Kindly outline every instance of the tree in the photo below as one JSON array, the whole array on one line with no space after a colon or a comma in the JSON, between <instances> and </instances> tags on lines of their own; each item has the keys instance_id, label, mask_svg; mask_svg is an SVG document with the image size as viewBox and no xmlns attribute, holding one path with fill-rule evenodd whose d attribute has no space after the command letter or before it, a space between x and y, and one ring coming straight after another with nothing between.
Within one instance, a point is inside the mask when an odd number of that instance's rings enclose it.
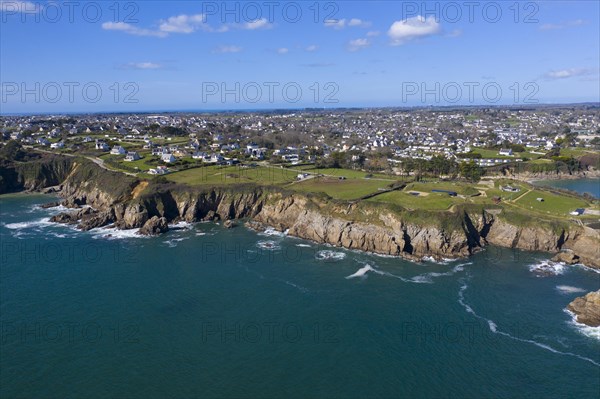
<instances>
[{"instance_id":1,"label":"tree","mask_svg":"<svg viewBox=\"0 0 600 399\"><path fill-rule=\"evenodd\" d=\"M475 162L471 161L472 162L464 162L460 164L459 168L461 176L471 182L478 182L483 174L483 169L478 166Z\"/></svg>"}]
</instances>

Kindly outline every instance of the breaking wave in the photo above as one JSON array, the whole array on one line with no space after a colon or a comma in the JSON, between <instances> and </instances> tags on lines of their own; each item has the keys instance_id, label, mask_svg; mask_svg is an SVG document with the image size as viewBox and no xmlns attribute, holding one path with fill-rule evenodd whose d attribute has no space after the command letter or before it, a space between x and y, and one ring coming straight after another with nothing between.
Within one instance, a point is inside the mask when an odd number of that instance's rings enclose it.
<instances>
[{"instance_id":1,"label":"breaking wave","mask_svg":"<svg viewBox=\"0 0 600 399\"><path fill-rule=\"evenodd\" d=\"M555 288L560 292L564 294L579 293L587 292L585 290L580 288L571 286L564 285L555 286L557 287Z\"/></svg>"},{"instance_id":2,"label":"breaking wave","mask_svg":"<svg viewBox=\"0 0 600 399\"><path fill-rule=\"evenodd\" d=\"M600 364L594 360L571 352L562 352L548 345L533 340L516 337L506 332L499 330L497 325L495 322L480 315L475 312L472 307L467 304L465 300L464 294L468 287L468 285L465 279L461 279L462 284L459 290L458 299L459 304L464 307L466 311L478 319L487 323L491 332L508 338L520 342L531 344L554 353L561 355L575 357L593 364L600 367Z\"/></svg>"},{"instance_id":3,"label":"breaking wave","mask_svg":"<svg viewBox=\"0 0 600 399\"><path fill-rule=\"evenodd\" d=\"M329 250L321 250L316 253L315 257L317 260L332 261L338 261L342 260L346 258L346 253Z\"/></svg>"},{"instance_id":4,"label":"breaking wave","mask_svg":"<svg viewBox=\"0 0 600 399\"><path fill-rule=\"evenodd\" d=\"M270 251L278 250L282 247L276 242L271 240L267 240L265 241L260 241L256 244L260 249L267 250L272 250Z\"/></svg>"},{"instance_id":5,"label":"breaking wave","mask_svg":"<svg viewBox=\"0 0 600 399\"><path fill-rule=\"evenodd\" d=\"M537 263L528 266L530 271L534 273L539 277L547 277L552 276L561 275L565 273L567 269L566 265L564 263L549 261L551 260L544 260Z\"/></svg>"},{"instance_id":6,"label":"breaking wave","mask_svg":"<svg viewBox=\"0 0 600 399\"><path fill-rule=\"evenodd\" d=\"M577 322L576 315L568 309L565 309L565 312L571 316L571 321L570 319L569 324L582 334L588 337L593 338L600 341L600 326L593 327Z\"/></svg>"}]
</instances>

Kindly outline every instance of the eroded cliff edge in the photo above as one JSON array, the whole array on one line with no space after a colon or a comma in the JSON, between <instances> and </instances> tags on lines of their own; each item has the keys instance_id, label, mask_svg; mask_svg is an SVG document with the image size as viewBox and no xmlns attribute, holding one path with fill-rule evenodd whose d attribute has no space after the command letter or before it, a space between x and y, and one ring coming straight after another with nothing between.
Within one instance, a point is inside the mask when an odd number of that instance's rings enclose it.
<instances>
[{"instance_id":1,"label":"eroded cliff edge","mask_svg":"<svg viewBox=\"0 0 600 399\"><path fill-rule=\"evenodd\" d=\"M105 170L85 159L55 157L52 161L45 160L42 166L24 166L8 172L3 171L4 183L22 190L42 190L49 186L57 186L58 193L64 198L63 204L76 210L58 216L53 221L76 224L85 230L111 225L124 229L143 228L144 232L159 233L165 230L165 222L187 221L248 219L248 226L257 229L271 227L297 237L331 245L388 255L417 259L427 256L438 258L452 258L469 256L489 244L533 251L560 252L561 260L600 268L600 234L595 230L581 226L559 222L517 218L498 207L466 206L443 212L410 212L400 207L363 201L352 203L334 200L328 197L287 191L283 188L248 185L232 185L221 187L194 187L165 182L160 179L148 181Z\"/></svg>"}]
</instances>

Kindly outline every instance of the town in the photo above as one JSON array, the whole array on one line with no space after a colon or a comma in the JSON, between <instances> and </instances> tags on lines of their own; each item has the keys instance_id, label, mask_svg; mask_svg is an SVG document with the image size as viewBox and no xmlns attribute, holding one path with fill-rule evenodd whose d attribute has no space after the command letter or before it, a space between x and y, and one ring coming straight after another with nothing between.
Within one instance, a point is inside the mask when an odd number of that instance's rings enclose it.
<instances>
[{"instance_id":1,"label":"town","mask_svg":"<svg viewBox=\"0 0 600 399\"><path fill-rule=\"evenodd\" d=\"M288 166L313 164L322 167L340 167L392 174L415 174L415 169L435 159L443 159L452 164L470 163L482 169L509 164L528 162L543 170L545 163L584 155L600 148L600 110L593 106L545 107L525 109L487 108L394 110L388 109L315 110L239 113L106 114L71 116L7 116L0 118L2 141L15 140L26 146L45 151L93 156L106 167L131 173L159 175L205 165L231 165L249 161ZM445 167L440 175L448 174L452 168Z\"/></svg>"}]
</instances>

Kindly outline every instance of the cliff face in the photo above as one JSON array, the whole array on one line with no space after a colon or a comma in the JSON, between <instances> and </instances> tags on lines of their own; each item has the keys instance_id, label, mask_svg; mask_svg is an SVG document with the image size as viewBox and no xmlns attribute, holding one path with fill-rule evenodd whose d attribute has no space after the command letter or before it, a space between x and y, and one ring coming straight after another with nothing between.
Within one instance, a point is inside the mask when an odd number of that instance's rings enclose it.
<instances>
[{"instance_id":1,"label":"cliff face","mask_svg":"<svg viewBox=\"0 0 600 399\"><path fill-rule=\"evenodd\" d=\"M600 326L600 290L595 292L591 292L584 296L577 298L568 305L567 309L575 314L577 322L588 325L589 326L596 327Z\"/></svg>"},{"instance_id":2,"label":"cliff face","mask_svg":"<svg viewBox=\"0 0 600 399\"><path fill-rule=\"evenodd\" d=\"M297 237L331 245L388 255L416 258L431 256L438 258L451 258L468 256L488 244L534 251L556 252L566 249L570 250L586 265L600 268L600 237L597 231L577 226L561 227L550 227L534 221L520 224L511 222L498 210L465 211L461 209L435 214L410 214L386 207L381 207L365 202L347 204L297 193L287 194L277 189L269 189L251 186L207 189L197 189L187 186L151 183L117 173L104 170L89 162L73 160L61 165L57 170L37 181L35 177L21 179L23 187L34 189L61 183L65 206L76 208L89 204L94 212L75 211L56 219L66 223L79 223L79 227L86 230L112 224L123 229L142 228L151 220L163 218L169 222L179 221L224 220L247 218L252 220L251 227L261 229L269 226Z\"/></svg>"},{"instance_id":3,"label":"cliff face","mask_svg":"<svg viewBox=\"0 0 600 399\"><path fill-rule=\"evenodd\" d=\"M58 185L64 181L72 169L73 165L73 160L66 157L49 157L44 159L27 162L15 162L11 164L5 164L0 167L0 194L23 191L32 191L39 190L44 188Z\"/></svg>"}]
</instances>

